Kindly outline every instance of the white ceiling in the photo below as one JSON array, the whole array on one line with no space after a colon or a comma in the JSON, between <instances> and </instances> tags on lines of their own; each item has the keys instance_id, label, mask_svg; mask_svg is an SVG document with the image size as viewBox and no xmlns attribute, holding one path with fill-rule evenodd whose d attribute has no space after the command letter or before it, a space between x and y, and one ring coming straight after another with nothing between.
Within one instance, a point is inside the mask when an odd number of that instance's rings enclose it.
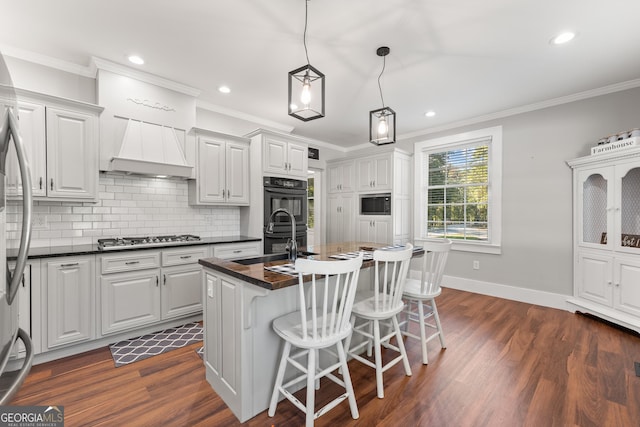
<instances>
[{"instance_id":1,"label":"white ceiling","mask_svg":"<svg viewBox=\"0 0 640 427\"><path fill-rule=\"evenodd\" d=\"M129 66L125 57L136 52L147 60L139 69L203 90L199 98L202 104L257 117L292 128L295 134L347 147L368 141L368 111L382 107L377 82L383 60L374 53L380 45L392 48L381 80L385 103L396 111L398 133L400 137L531 104L640 78L640 0L310 0L307 39L310 63L326 75L326 117L305 123L287 115L287 72L306 64L302 40L305 0L27 0L1 0L3 21L0 27L0 49L40 54L88 68L92 55ZM548 41L565 28L579 33L574 42L557 47ZM225 96L216 89L224 83L233 91ZM437 116L427 119L423 113L433 109Z\"/></svg>"}]
</instances>

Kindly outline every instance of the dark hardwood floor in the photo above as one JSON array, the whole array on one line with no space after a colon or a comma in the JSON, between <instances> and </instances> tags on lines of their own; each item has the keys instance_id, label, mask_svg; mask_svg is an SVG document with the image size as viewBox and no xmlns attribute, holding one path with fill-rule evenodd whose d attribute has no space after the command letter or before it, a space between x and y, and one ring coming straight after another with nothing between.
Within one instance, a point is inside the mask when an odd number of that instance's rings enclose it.
<instances>
[{"instance_id":1,"label":"dark hardwood floor","mask_svg":"<svg viewBox=\"0 0 640 427\"><path fill-rule=\"evenodd\" d=\"M422 366L419 343L413 340L406 342L414 376L406 377L400 363L385 373L385 399L377 399L373 370L355 361L349 363L360 414L359 420L352 420L346 401L316 421L316 425L417 426L639 426L640 422L640 378L635 376L634 361L640 361L640 337L584 316L562 311L444 288L442 296L437 300L449 348L441 351L437 340L429 343L429 366ZM64 405L66 426L239 426L237 420L204 379L204 367L194 345L115 369L108 348L101 349L34 367L12 405ZM299 426L304 424L303 414L287 401L279 403L275 418L269 418L265 411L247 422L248 426ZM333 383L324 383L316 398L321 403L339 390Z\"/></svg>"}]
</instances>

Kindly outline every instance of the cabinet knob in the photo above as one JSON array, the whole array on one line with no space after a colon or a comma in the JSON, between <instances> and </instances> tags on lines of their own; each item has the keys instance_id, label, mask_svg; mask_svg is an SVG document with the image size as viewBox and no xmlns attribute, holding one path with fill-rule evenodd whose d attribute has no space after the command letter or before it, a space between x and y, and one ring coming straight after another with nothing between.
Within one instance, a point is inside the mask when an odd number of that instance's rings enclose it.
<instances>
[{"instance_id":1,"label":"cabinet knob","mask_svg":"<svg viewBox=\"0 0 640 427\"><path fill-rule=\"evenodd\" d=\"M167 286L166 285L166 279L167 281L166 277L166 274L163 274L163 285Z\"/></svg>"},{"instance_id":2,"label":"cabinet knob","mask_svg":"<svg viewBox=\"0 0 640 427\"><path fill-rule=\"evenodd\" d=\"M616 287L620 287L620 283L616 283L615 285Z\"/></svg>"}]
</instances>

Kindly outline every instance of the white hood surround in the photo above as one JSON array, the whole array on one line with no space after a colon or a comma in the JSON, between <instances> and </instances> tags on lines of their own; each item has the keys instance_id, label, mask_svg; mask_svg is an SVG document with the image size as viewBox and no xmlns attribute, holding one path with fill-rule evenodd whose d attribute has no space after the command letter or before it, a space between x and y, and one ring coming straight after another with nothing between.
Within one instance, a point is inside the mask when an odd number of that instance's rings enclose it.
<instances>
[{"instance_id":1,"label":"white hood surround","mask_svg":"<svg viewBox=\"0 0 640 427\"><path fill-rule=\"evenodd\" d=\"M154 176L172 176L186 178L194 178L193 165L187 163L185 156L186 131L195 126L196 114L196 98L201 91L178 83L125 67L97 58L93 58L97 68L97 85L98 103L105 108L100 120L100 171L115 171Z\"/></svg>"}]
</instances>

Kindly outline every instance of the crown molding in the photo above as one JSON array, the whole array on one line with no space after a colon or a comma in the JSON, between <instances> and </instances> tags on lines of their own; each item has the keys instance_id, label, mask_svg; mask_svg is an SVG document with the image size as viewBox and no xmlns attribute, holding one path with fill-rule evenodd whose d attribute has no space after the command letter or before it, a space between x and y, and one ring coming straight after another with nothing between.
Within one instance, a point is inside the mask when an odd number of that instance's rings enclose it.
<instances>
[{"instance_id":1,"label":"crown molding","mask_svg":"<svg viewBox=\"0 0 640 427\"><path fill-rule=\"evenodd\" d=\"M185 94L190 96L197 97L201 94L201 90L155 75L134 69L97 57L92 57L92 62L95 66L96 72L99 70L103 70L128 77Z\"/></svg>"},{"instance_id":2,"label":"crown molding","mask_svg":"<svg viewBox=\"0 0 640 427\"><path fill-rule=\"evenodd\" d=\"M207 102L208 101L196 100L196 107L213 112L225 115L231 117L247 121L283 132L290 133L293 131L294 127L285 125L277 122L272 121L236 110L223 107Z\"/></svg>"},{"instance_id":3,"label":"crown molding","mask_svg":"<svg viewBox=\"0 0 640 427\"><path fill-rule=\"evenodd\" d=\"M0 51L3 55L44 66L88 78L95 78L95 73L90 66L85 66L51 57L49 56L33 52L22 49L0 44Z\"/></svg>"},{"instance_id":4,"label":"crown molding","mask_svg":"<svg viewBox=\"0 0 640 427\"><path fill-rule=\"evenodd\" d=\"M640 78L623 82L609 85L569 95L509 109L472 118L442 125L423 129L419 131L403 134L397 137L399 141L428 135L434 133L498 119L543 109L565 104L591 98L640 87ZM362 147L363 145L357 146Z\"/></svg>"}]
</instances>

